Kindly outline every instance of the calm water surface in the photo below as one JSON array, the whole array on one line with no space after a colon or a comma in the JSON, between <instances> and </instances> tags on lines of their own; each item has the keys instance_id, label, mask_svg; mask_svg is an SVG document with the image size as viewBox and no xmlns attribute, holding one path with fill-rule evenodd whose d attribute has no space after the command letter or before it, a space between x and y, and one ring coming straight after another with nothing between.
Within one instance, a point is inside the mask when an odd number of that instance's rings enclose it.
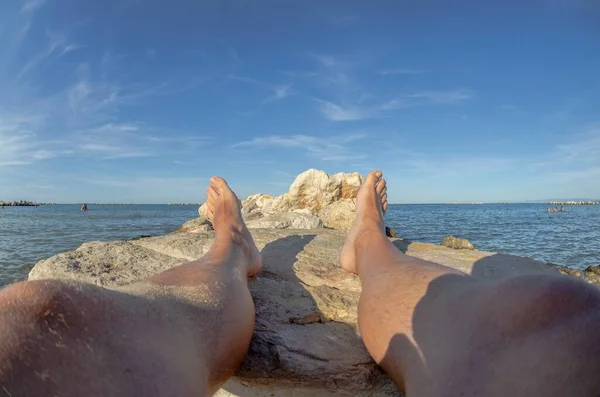
<instances>
[{"instance_id":1,"label":"calm water surface","mask_svg":"<svg viewBox=\"0 0 600 397\"><path fill-rule=\"evenodd\" d=\"M399 235L409 240L438 243L446 236L454 234L468 239L480 250L525 256L544 261L581 269L593 264L600 264L600 206L569 206L564 213L546 213L546 204L488 204L484 205L393 205L386 216L386 223L395 228Z\"/></svg>"},{"instance_id":2,"label":"calm water surface","mask_svg":"<svg viewBox=\"0 0 600 397\"><path fill-rule=\"evenodd\" d=\"M61 252L75 249L86 241L107 241L133 238L143 235L162 235L172 231L185 222L197 216L197 206L140 205L106 205L98 206L90 205L88 212L82 212L79 205L54 205L35 207L10 207L0 208L0 285L25 276L29 270L23 269L23 265L32 265L43 259Z\"/></svg>"},{"instance_id":3,"label":"calm water surface","mask_svg":"<svg viewBox=\"0 0 600 397\"><path fill-rule=\"evenodd\" d=\"M386 216L386 224L394 228L400 236L415 241L438 243L446 236L452 234L467 238L480 250L514 254L578 268L600 263L600 206L568 207L566 213L545 213L546 206L539 204L491 204L487 205L392 205ZM40 260L64 251L76 249L82 242L118 240L132 238L142 235L161 235L172 231L186 221L197 216L197 208L193 206L141 205L115 205L91 206L88 212L82 213L78 205L56 205L36 207L7 207L0 210L0 285L25 277L28 271L22 265L32 265Z\"/></svg>"}]
</instances>

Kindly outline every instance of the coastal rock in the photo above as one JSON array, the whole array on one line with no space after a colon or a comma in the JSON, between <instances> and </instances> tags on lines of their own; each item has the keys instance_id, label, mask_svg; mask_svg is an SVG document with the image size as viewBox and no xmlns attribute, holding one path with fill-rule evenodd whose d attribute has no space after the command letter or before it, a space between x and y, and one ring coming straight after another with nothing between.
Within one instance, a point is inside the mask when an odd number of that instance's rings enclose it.
<instances>
[{"instance_id":1,"label":"coastal rock","mask_svg":"<svg viewBox=\"0 0 600 397\"><path fill-rule=\"evenodd\" d=\"M393 238L396 238L397 236L397 235L396 231L391 228L386 226L385 228L386 236Z\"/></svg>"},{"instance_id":2,"label":"coastal rock","mask_svg":"<svg viewBox=\"0 0 600 397\"><path fill-rule=\"evenodd\" d=\"M328 205L322 210L320 211L319 216L323 221L325 227L340 230L350 230L354 221L356 213L356 204L355 199L346 199L334 202Z\"/></svg>"},{"instance_id":3,"label":"coastal rock","mask_svg":"<svg viewBox=\"0 0 600 397\"><path fill-rule=\"evenodd\" d=\"M198 209L198 214L200 218L208 218L207 215L208 208L206 202L200 205Z\"/></svg>"},{"instance_id":4,"label":"coastal rock","mask_svg":"<svg viewBox=\"0 0 600 397\"><path fill-rule=\"evenodd\" d=\"M292 184L282 204L284 208L288 205L290 209L310 209L316 216L329 205L337 201L356 198L356 194L362 183L362 176L357 173L347 174L341 173L330 176L326 172L313 169L310 169L297 176L295 180Z\"/></svg>"},{"instance_id":5,"label":"coastal rock","mask_svg":"<svg viewBox=\"0 0 600 397\"><path fill-rule=\"evenodd\" d=\"M310 396L401 396L397 389L370 358L360 338L357 322L357 307L361 289L358 277L339 269L338 256L346 237L346 232L326 229L296 230L253 229L252 234L264 260L263 271L248 282L257 310L255 333L247 357L234 378L227 383L218 396L266 396L279 395ZM93 242L84 244L76 250L58 255L38 263L29 274L29 280L56 278L84 281L109 288L121 286L143 279L174 266L199 258L207 252L214 241L214 233L177 232L164 236L121 242ZM554 268L528 258L466 250L454 250L432 244L414 243L404 240L393 240L394 245L408 255L443 264L483 278L499 278L517 274L544 273L559 273Z\"/></svg>"},{"instance_id":6,"label":"coastal rock","mask_svg":"<svg viewBox=\"0 0 600 397\"><path fill-rule=\"evenodd\" d=\"M198 217L200 218L193 219L185 223L174 232L183 233L183 232L190 233L196 233L207 232L213 229L209 220L204 217Z\"/></svg>"},{"instance_id":7,"label":"coastal rock","mask_svg":"<svg viewBox=\"0 0 600 397\"><path fill-rule=\"evenodd\" d=\"M314 216L311 213L291 212L281 213L269 215L253 220L247 221L246 224L249 229L315 229L323 227L323 222L318 217Z\"/></svg>"},{"instance_id":8,"label":"coastal rock","mask_svg":"<svg viewBox=\"0 0 600 397\"><path fill-rule=\"evenodd\" d=\"M556 265L551 265L558 269L563 274L583 279L584 280L591 284L600 285L600 265L596 265L588 266L585 270L581 271L579 270Z\"/></svg>"},{"instance_id":9,"label":"coastal rock","mask_svg":"<svg viewBox=\"0 0 600 397\"><path fill-rule=\"evenodd\" d=\"M462 238L458 238L454 236L449 236L442 239L441 246L453 249L457 249L474 250L476 249L470 241L466 239Z\"/></svg>"},{"instance_id":10,"label":"coastal rock","mask_svg":"<svg viewBox=\"0 0 600 397\"><path fill-rule=\"evenodd\" d=\"M310 169L297 176L287 193L276 197L265 194L254 194L241 201L242 209L241 208L242 218L254 228L290 228L289 221L284 221L280 219L293 217L290 213L303 209L307 213L321 218L323 225L328 228L344 230L349 230L354 222L356 205L355 200L357 192L364 180L359 173L341 173L330 175L323 171ZM207 217L207 207L205 202L199 208L199 217ZM306 219L301 223L308 228L322 227ZM301 222L299 217L295 224ZM277 214L288 214L281 217Z\"/></svg>"}]
</instances>

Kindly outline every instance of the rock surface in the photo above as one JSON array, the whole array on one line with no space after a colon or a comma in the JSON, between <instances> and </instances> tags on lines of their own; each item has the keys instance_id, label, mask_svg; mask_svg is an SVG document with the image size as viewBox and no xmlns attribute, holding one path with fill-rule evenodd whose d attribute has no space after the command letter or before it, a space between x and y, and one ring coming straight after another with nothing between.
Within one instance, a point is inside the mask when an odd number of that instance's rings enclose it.
<instances>
[{"instance_id":1,"label":"rock surface","mask_svg":"<svg viewBox=\"0 0 600 397\"><path fill-rule=\"evenodd\" d=\"M397 238L398 237L396 231L389 227L385 227L385 232L387 237Z\"/></svg>"},{"instance_id":2,"label":"rock surface","mask_svg":"<svg viewBox=\"0 0 600 397\"><path fill-rule=\"evenodd\" d=\"M558 268L561 273L583 279L589 283L597 285L600 285L600 265L593 265L588 267L582 271L557 265L553 265Z\"/></svg>"},{"instance_id":3,"label":"rock surface","mask_svg":"<svg viewBox=\"0 0 600 397\"><path fill-rule=\"evenodd\" d=\"M344 232L326 229L304 230L272 230L254 229L252 233L264 260L264 270L249 283L256 308L257 317L255 331L248 355L235 377L218 393L222 396L312 396L346 395L359 396L400 396L398 390L370 358L360 338L357 323L357 306L361 287L358 277L344 272L337 264L339 252L346 237ZM204 255L214 241L214 232L195 233L193 226L186 232L178 232L164 236L121 242L90 242L73 251L60 254L38 263L29 274L29 280L53 278L81 280L109 288L128 284ZM466 250L454 250L431 244L394 240L396 247L409 255L444 264L471 274L486 278L498 278L516 274L559 272L555 269L527 258Z\"/></svg>"},{"instance_id":4,"label":"rock surface","mask_svg":"<svg viewBox=\"0 0 600 397\"><path fill-rule=\"evenodd\" d=\"M357 192L361 185L363 180L362 176L357 173L341 173L330 175L323 171L311 169L299 174L290 187L288 192L276 197L264 194L254 194L241 201L242 205L242 217L247 222L254 221L277 214L286 214L295 212L299 210L304 210L322 220L325 227L334 229L349 230L354 220L356 204L355 200ZM286 222L274 221L270 218L261 222L256 222L255 225L265 225L259 227L288 228ZM199 209L199 217L206 217L206 204L202 204ZM307 225L307 221L302 221Z\"/></svg>"},{"instance_id":5,"label":"rock surface","mask_svg":"<svg viewBox=\"0 0 600 397\"><path fill-rule=\"evenodd\" d=\"M192 233L196 233L207 232L213 229L210 222L207 218L203 217L199 217L191 220L185 223L174 232L182 233L183 232Z\"/></svg>"},{"instance_id":6,"label":"rock surface","mask_svg":"<svg viewBox=\"0 0 600 397\"><path fill-rule=\"evenodd\" d=\"M346 231L351 229L356 215L356 203L355 199L345 199L343 200L334 202L328 205L322 210L320 211L319 216L323 221L325 227L333 229L344 230Z\"/></svg>"},{"instance_id":7,"label":"rock surface","mask_svg":"<svg viewBox=\"0 0 600 397\"><path fill-rule=\"evenodd\" d=\"M459 249L474 250L476 249L470 241L466 239L462 238L458 238L454 236L448 236L443 239L440 245L448 248L455 249Z\"/></svg>"},{"instance_id":8,"label":"rock surface","mask_svg":"<svg viewBox=\"0 0 600 397\"><path fill-rule=\"evenodd\" d=\"M261 217L246 222L248 229L315 229L323 227L323 221L317 217L309 213L293 212L286 212L284 213L274 214Z\"/></svg>"}]
</instances>

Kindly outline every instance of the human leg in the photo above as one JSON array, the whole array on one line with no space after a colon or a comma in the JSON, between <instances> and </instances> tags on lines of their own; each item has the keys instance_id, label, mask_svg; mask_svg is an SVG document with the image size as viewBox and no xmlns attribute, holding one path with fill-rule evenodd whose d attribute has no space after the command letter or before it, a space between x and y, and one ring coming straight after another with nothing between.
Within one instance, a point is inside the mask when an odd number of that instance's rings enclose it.
<instances>
[{"instance_id":1,"label":"human leg","mask_svg":"<svg viewBox=\"0 0 600 397\"><path fill-rule=\"evenodd\" d=\"M221 178L212 178L208 193L208 204L216 235L215 244L203 259L174 268L139 283L116 290L109 290L82 283L49 280L22 283L11 286L0 292L0 395L14 396L45 395L78 396L112 395L116 396L211 395L233 373L245 355L253 331L254 308L247 284L247 276L259 272L261 264L260 254L241 219L237 197Z\"/></svg>"},{"instance_id":2,"label":"human leg","mask_svg":"<svg viewBox=\"0 0 600 397\"><path fill-rule=\"evenodd\" d=\"M371 173L359 192L357 200L357 219L339 258L343 268L359 274L363 287L359 307L359 325L363 339L371 355L409 396L466 395L577 395L576 389L585 395L597 395L600 385L593 373L600 369L600 362L597 358L600 348L600 295L595 288L569 278L550 276L523 276L495 282L484 281L447 267L407 256L394 247L384 233L382 214L386 200L385 189L379 189L381 173Z\"/></svg>"}]
</instances>

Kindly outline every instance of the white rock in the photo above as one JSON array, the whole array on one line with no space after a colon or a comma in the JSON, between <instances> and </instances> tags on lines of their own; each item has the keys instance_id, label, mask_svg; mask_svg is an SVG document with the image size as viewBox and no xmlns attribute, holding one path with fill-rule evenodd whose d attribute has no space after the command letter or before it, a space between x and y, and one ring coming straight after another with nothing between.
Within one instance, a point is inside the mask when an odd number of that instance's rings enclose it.
<instances>
[{"instance_id":1,"label":"white rock","mask_svg":"<svg viewBox=\"0 0 600 397\"><path fill-rule=\"evenodd\" d=\"M323 221L325 227L340 230L350 230L354 221L356 213L356 204L355 199L344 199L346 200L337 201L325 207L319 214L320 219Z\"/></svg>"},{"instance_id":2,"label":"white rock","mask_svg":"<svg viewBox=\"0 0 600 397\"><path fill-rule=\"evenodd\" d=\"M286 213L281 213L268 215L262 218L246 222L247 227L250 229L315 229L323 227L323 222L317 217L311 214L292 212L288 212Z\"/></svg>"}]
</instances>

